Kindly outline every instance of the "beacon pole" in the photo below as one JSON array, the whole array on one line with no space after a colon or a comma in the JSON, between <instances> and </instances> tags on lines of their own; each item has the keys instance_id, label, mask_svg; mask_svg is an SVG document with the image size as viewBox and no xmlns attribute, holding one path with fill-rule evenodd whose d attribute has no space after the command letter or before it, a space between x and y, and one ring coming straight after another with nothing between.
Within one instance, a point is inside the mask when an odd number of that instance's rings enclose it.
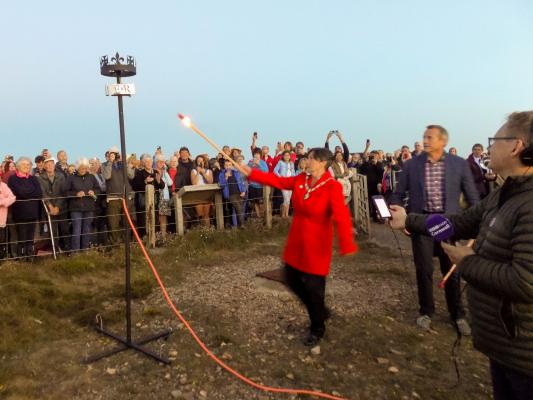
<instances>
[{"instance_id":1,"label":"beacon pole","mask_svg":"<svg viewBox=\"0 0 533 400\"><path fill-rule=\"evenodd\" d=\"M172 331L169 329L134 341L132 337L131 298L131 268L130 227L124 210L123 218L124 224L124 253L125 275L125 317L126 321L125 338L104 328L102 317L97 315L98 324L94 327L98 332L120 343L117 347L86 358L82 361L88 364L129 349L134 350L164 364L170 364L169 360L142 346L142 345L161 338L167 340ZM100 63L101 75L116 78L116 84L110 84L106 86L106 95L118 97L118 106L123 184L122 194L125 200L123 204L127 204L129 196L126 151L123 103L123 96L130 96L136 93L134 83L123 83L122 78L136 75L136 65L133 56L128 56L125 63L123 58L117 53L109 60L108 56L101 57Z\"/></svg>"}]
</instances>

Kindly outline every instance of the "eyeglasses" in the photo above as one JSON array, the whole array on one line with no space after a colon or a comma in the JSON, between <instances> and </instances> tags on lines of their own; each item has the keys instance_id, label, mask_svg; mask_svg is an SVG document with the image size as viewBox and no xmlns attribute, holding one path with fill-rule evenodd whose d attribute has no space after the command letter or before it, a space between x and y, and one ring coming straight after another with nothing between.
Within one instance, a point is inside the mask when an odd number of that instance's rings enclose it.
<instances>
[{"instance_id":1,"label":"eyeglasses","mask_svg":"<svg viewBox=\"0 0 533 400\"><path fill-rule=\"evenodd\" d=\"M516 140L520 138L516 137L489 137L488 140L488 147L491 148L497 140Z\"/></svg>"}]
</instances>

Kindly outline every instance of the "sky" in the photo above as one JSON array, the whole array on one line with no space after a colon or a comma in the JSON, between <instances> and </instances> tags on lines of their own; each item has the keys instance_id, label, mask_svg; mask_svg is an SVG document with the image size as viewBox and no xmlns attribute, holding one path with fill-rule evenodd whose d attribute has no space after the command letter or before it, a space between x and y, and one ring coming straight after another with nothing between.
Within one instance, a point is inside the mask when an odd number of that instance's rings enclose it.
<instances>
[{"instance_id":1,"label":"sky","mask_svg":"<svg viewBox=\"0 0 533 400\"><path fill-rule=\"evenodd\" d=\"M99 57L106 54L134 55L137 62L137 75L125 81L134 83L138 94L124 101L128 153L152 153L159 144L167 156L185 144L194 154L214 151L204 141L177 121L177 112L189 115L197 126L215 142L248 149L253 131L259 132L258 144L274 147L277 141L303 141L307 147L321 146L329 129L341 130L351 151L362 151L367 137L372 140L372 148L392 151L420 139L427 124L441 124L450 131L450 143L465 157L475 142L485 145L511 111L533 109L533 3L529 0L479 0L438 2L425 0L335 1L310 0L234 1L108 1L92 0L87 2L30 0L22 2L4 2L0 16L3 55L0 59L0 154L36 156L42 148L66 149L71 161L81 156L102 156L107 148L120 144L116 98L105 96L105 86L113 80L99 74Z\"/></svg>"}]
</instances>

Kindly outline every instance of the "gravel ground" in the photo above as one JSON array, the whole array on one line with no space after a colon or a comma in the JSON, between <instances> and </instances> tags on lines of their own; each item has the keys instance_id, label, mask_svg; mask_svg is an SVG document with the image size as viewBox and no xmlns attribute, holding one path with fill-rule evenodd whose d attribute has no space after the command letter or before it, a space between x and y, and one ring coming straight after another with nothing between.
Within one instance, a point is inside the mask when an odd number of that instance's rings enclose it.
<instances>
[{"instance_id":1,"label":"gravel ground","mask_svg":"<svg viewBox=\"0 0 533 400\"><path fill-rule=\"evenodd\" d=\"M232 367L258 383L282 387L314 389L352 399L483 399L490 398L486 360L465 340L458 360L462 371L462 383L457 388L450 352L455 336L446 319L442 294L436 293L438 315L433 333L421 333L413 325L416 314L416 297L408 239L399 234L404 260L399 257L395 240L388 228L382 225L374 225L374 238L361 244L361 251L353 258L334 258L327 284L327 302L334 312L325 337L318 348L310 349L301 344L308 324L308 317L302 305L281 284L256 277L256 273L273 269L281 265L279 257L285 237L270 243L255 243L240 251L221 252L217 261L180 270L180 280L167 279L169 293L179 309L211 350ZM112 343L83 328L76 328L72 339L51 343L29 358L28 369L34 371L28 379L38 379L39 398L114 399L296 399L300 396L261 392L241 383L209 359L193 340L185 328L168 310L160 291L156 287L148 297L134 302L135 337L169 327L175 330L167 342L151 343L150 348L170 358L173 364L164 366L128 351L88 366L78 364L81 358L107 347ZM107 310L122 307L122 302L107 303ZM47 358L54 361L53 365L45 366Z\"/></svg>"}]
</instances>

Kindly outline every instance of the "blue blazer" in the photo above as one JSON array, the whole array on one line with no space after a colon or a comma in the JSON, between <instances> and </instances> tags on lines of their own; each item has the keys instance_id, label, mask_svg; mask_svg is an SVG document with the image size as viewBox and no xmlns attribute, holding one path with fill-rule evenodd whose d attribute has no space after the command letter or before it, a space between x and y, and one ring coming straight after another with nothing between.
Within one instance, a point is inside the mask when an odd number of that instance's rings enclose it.
<instances>
[{"instance_id":1,"label":"blue blazer","mask_svg":"<svg viewBox=\"0 0 533 400\"><path fill-rule=\"evenodd\" d=\"M227 199L229 198L229 186L227 180L226 182L225 173L226 169L222 169L220 173L219 174L219 184L222 188L224 198ZM246 189L243 182L240 174L239 171L233 170L232 169L232 173L236 179L240 193L245 192L246 192Z\"/></svg>"},{"instance_id":2,"label":"blue blazer","mask_svg":"<svg viewBox=\"0 0 533 400\"><path fill-rule=\"evenodd\" d=\"M446 153L444 154L445 172L445 201L444 206L446 214L453 214L461 211L459 202L461 193L463 193L469 206L476 204L479 200L479 195L476 189L470 169L467 163L463 158ZM408 193L408 204L407 208L408 212L419 213L423 213L426 201L426 195L424 186L425 164L428 158L427 153L423 153L418 156L407 161L404 165L395 191L391 197L390 203L403 206L404 200Z\"/></svg>"}]
</instances>

